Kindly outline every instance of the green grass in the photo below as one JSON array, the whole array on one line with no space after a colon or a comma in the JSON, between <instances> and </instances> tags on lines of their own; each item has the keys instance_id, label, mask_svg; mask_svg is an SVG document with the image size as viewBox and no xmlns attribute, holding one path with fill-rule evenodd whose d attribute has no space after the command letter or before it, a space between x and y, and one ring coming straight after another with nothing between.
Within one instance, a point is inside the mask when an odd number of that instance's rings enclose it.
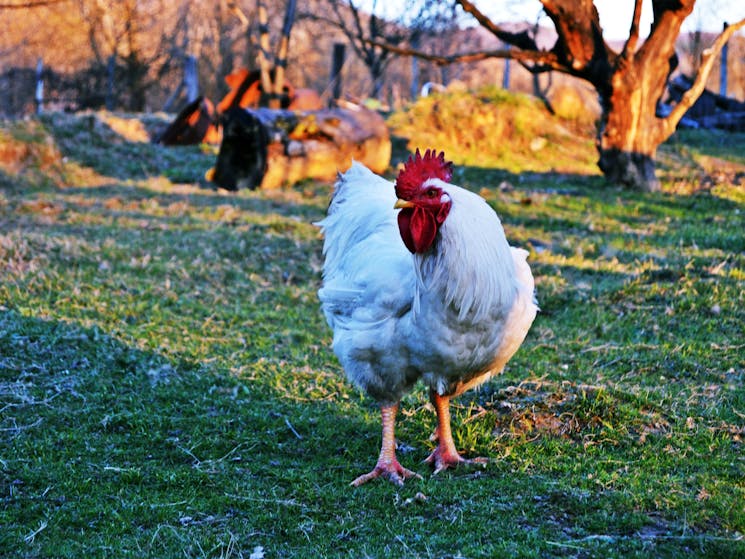
<instances>
[{"instance_id":1,"label":"green grass","mask_svg":"<svg viewBox=\"0 0 745 559\"><path fill-rule=\"evenodd\" d=\"M474 94L469 91L438 93L420 99L389 118L389 124L394 134L406 140L411 151L418 147L422 150L433 147L447 152L455 164L485 169L496 167L517 173L522 171L597 174L597 153L594 146L592 123L558 118L550 114L545 106L538 99L522 94L513 94L496 87L487 87Z\"/></svg>"},{"instance_id":2,"label":"green grass","mask_svg":"<svg viewBox=\"0 0 745 559\"><path fill-rule=\"evenodd\" d=\"M432 476L421 462L430 452L434 417L421 387L403 400L397 428L400 461L424 476L401 489L380 481L353 490L348 482L373 466L379 448L379 415L373 403L349 385L330 350L331 335L319 311L316 292L320 282L321 239L312 222L324 216L330 185L310 183L277 192L216 193L196 185L214 157L198 148L166 148L106 140L70 122L46 121L65 160L56 163L52 180L42 180L49 165L31 158L25 167L0 174L0 556L15 557L682 557L742 557L745 553L745 388L745 211L739 174L703 181L701 157L716 157L741 166L741 150L700 134L677 138L662 150L665 185L704 185L692 194L637 194L603 186L600 176L494 166L494 162L457 167L456 181L483 194L500 214L511 242L530 249L542 312L504 375L458 400L453 408L456 444L468 454L490 457L490 465ZM6 125L9 135L29 143L49 141L37 128L19 132Z\"/></svg>"}]
</instances>

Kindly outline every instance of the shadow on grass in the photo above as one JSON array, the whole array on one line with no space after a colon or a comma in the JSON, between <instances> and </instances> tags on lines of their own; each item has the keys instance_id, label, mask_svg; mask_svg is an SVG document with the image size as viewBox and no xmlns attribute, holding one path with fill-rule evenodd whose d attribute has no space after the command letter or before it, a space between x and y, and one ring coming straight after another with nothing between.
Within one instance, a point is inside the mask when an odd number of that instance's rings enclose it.
<instances>
[{"instance_id":1,"label":"shadow on grass","mask_svg":"<svg viewBox=\"0 0 745 559\"><path fill-rule=\"evenodd\" d=\"M281 510L318 510L318 485L345 486L356 470L350 455L373 462L374 454L364 447L369 426L356 414L347 415L324 400L294 401L272 387L274 379L234 376L209 359L167 358L157 352L138 349L97 328L85 328L71 322L31 317L5 307L0 313L0 450L3 494L0 521L4 527L0 541L6 553L22 555L31 551L43 556L99 553L116 540L116 550L135 546L155 555L169 533L177 536L170 546L196 542L203 546L228 533L261 533L265 545L281 546L297 527L297 518ZM176 555L173 546L165 555Z\"/></svg>"},{"instance_id":2,"label":"shadow on grass","mask_svg":"<svg viewBox=\"0 0 745 559\"><path fill-rule=\"evenodd\" d=\"M618 185L611 184L601 175L592 175L573 173L524 171L517 173L494 167L465 166L455 166L455 177L453 182L478 192L480 188L493 189L511 189L555 196L576 196L588 198L611 205L616 202L623 203L636 203L654 213L655 206L659 206L661 215L665 215L671 211L685 211L694 210L702 205L708 208L712 206L723 210L740 206L736 203L711 192L711 181L705 181L701 188L687 194L668 192L641 193Z\"/></svg>"},{"instance_id":3,"label":"shadow on grass","mask_svg":"<svg viewBox=\"0 0 745 559\"><path fill-rule=\"evenodd\" d=\"M283 215L318 216L318 206L312 203L300 201L303 195L294 191L286 190L275 192L276 196L243 195L208 189L192 188L177 190L158 189L140 185L124 185L117 183L86 187L66 187L57 191L63 195L72 195L83 196L101 204L109 200L119 201L123 204L145 200L156 201L162 208L185 203L197 210L214 208L229 205L238 210L259 213L270 213ZM286 194L292 194L292 196L282 196Z\"/></svg>"}]
</instances>

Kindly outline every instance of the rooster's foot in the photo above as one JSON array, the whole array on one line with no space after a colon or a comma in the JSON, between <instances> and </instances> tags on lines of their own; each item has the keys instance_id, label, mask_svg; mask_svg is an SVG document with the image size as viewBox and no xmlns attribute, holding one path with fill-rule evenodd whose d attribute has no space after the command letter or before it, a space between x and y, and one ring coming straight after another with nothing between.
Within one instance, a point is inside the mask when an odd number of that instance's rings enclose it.
<instances>
[{"instance_id":1,"label":"rooster's foot","mask_svg":"<svg viewBox=\"0 0 745 559\"><path fill-rule=\"evenodd\" d=\"M381 477L398 486L403 486L405 480L411 478L423 479L420 475L403 467L396 459L389 461L379 461L371 472L361 475L352 482L351 485L357 487L373 479Z\"/></svg>"},{"instance_id":2,"label":"rooster's foot","mask_svg":"<svg viewBox=\"0 0 745 559\"><path fill-rule=\"evenodd\" d=\"M438 446L425 461L427 463L433 466L434 470L432 475L436 475L447 469L463 465L476 465L483 466L488 463L488 458L478 457L470 459L463 458L460 454L455 451L450 451L442 449Z\"/></svg>"}]
</instances>

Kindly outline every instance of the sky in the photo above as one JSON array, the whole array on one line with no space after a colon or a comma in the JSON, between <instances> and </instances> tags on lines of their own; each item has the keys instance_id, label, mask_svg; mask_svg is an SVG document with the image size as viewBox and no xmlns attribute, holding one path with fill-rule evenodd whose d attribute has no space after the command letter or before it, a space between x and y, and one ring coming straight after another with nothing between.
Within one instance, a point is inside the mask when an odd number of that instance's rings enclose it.
<instances>
[{"instance_id":1,"label":"sky","mask_svg":"<svg viewBox=\"0 0 745 559\"><path fill-rule=\"evenodd\" d=\"M686 20L683 26L683 32L696 30L720 32L724 21L734 22L745 18L745 2L741 0L698 0L693 12ZM634 0L595 0L604 34L606 40L627 39L633 13ZM541 3L537 0L532 0L517 2L513 0L492 1L488 0L474 0L476 5L496 21L503 21L515 19L533 21L541 11ZM646 35L645 30L649 29L652 19L652 11L651 0L645 0L642 9L642 19L640 25L642 35Z\"/></svg>"},{"instance_id":2,"label":"sky","mask_svg":"<svg viewBox=\"0 0 745 559\"><path fill-rule=\"evenodd\" d=\"M704 31L720 32L724 21L735 22L745 18L745 0L698 0L693 12L683 24L683 33L698 30ZM541 3L537 0L473 0L476 6L496 22L517 21L535 22L541 12ZM606 40L627 39L633 12L634 0L595 0ZM368 10L375 3L377 7L376 12L382 15L395 14L403 3L399 0L357 0L357 4ZM645 0L642 9L642 18L640 26L642 36L646 35L652 20L651 0ZM547 26L552 26L544 14Z\"/></svg>"}]
</instances>

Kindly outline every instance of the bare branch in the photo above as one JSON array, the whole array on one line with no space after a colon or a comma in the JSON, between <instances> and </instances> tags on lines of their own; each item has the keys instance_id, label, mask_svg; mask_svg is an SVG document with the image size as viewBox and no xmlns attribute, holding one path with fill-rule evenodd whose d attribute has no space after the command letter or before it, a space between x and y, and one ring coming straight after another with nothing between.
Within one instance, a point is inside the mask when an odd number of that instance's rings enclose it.
<instances>
[{"instance_id":1,"label":"bare branch","mask_svg":"<svg viewBox=\"0 0 745 559\"><path fill-rule=\"evenodd\" d=\"M357 33L357 37L364 37L365 34L360 17L359 10L355 4L350 0L349 5ZM341 22L343 16L339 12L338 4L334 4L334 10ZM351 33L349 36L351 37Z\"/></svg>"},{"instance_id":2,"label":"bare branch","mask_svg":"<svg viewBox=\"0 0 745 559\"><path fill-rule=\"evenodd\" d=\"M466 13L470 14L477 20L480 25L501 40L517 47L523 50L539 50L535 41L526 31L517 33L509 32L495 24L489 17L484 14L471 2L467 0L456 0Z\"/></svg>"},{"instance_id":3,"label":"bare branch","mask_svg":"<svg viewBox=\"0 0 745 559\"><path fill-rule=\"evenodd\" d=\"M669 115L663 119L664 126L671 133L687 111L695 102L699 97L703 91L717 55L719 54L726 43L736 31L745 26L745 18L736 23L728 26L722 32L714 41L711 46L702 53L700 67L691 87L685 92L680 100L673 108Z\"/></svg>"},{"instance_id":4,"label":"bare branch","mask_svg":"<svg viewBox=\"0 0 745 559\"><path fill-rule=\"evenodd\" d=\"M24 1L12 3L8 3L4 2L0 3L0 9L25 9L49 6L51 5L58 4L69 1L70 0L24 0Z\"/></svg>"},{"instance_id":5,"label":"bare branch","mask_svg":"<svg viewBox=\"0 0 745 559\"><path fill-rule=\"evenodd\" d=\"M315 14L311 13L303 14L317 21L323 21L332 25L341 31L347 39L349 44L359 58L365 61L368 53L364 48L364 42L361 43L356 40L359 37L364 37L364 31L362 27L357 9L351 1L349 7L354 23L356 34L349 27L345 22L345 18L341 11L337 2L331 2L331 6L336 17L336 20Z\"/></svg>"},{"instance_id":6,"label":"bare branch","mask_svg":"<svg viewBox=\"0 0 745 559\"><path fill-rule=\"evenodd\" d=\"M375 14L376 3L372 1L369 14L361 8L362 3L356 0L325 0L331 9L332 18L322 15L317 16L309 15L316 20L328 22L343 33L355 54L367 67L371 81L371 97L379 97L386 70L392 59L393 51L383 45L398 45L407 44L425 28L434 21L438 22L443 21L440 3L434 3L434 11L432 5L415 0L400 0L402 4L412 10L403 10L411 19L402 15L397 19L386 19ZM415 21L412 26L408 21Z\"/></svg>"},{"instance_id":7,"label":"bare branch","mask_svg":"<svg viewBox=\"0 0 745 559\"><path fill-rule=\"evenodd\" d=\"M248 18L235 1L228 1L227 6L228 10L239 19L243 28L248 28L250 22Z\"/></svg>"},{"instance_id":8,"label":"bare branch","mask_svg":"<svg viewBox=\"0 0 745 559\"><path fill-rule=\"evenodd\" d=\"M639 27L640 23L642 6L643 0L636 0L635 3L631 27L630 26L629 37L624 46L621 56L624 58L628 58L635 52L637 43L639 38Z\"/></svg>"},{"instance_id":9,"label":"bare branch","mask_svg":"<svg viewBox=\"0 0 745 559\"><path fill-rule=\"evenodd\" d=\"M400 56L413 56L440 65L448 65L461 62L472 62L492 58L502 58L515 60L521 63L532 63L539 66L525 67L535 73L551 69L555 70L566 71L566 67L559 62L555 54L549 51L526 51L511 49L503 49L479 51L452 55L436 55L405 47L401 47L376 41L367 41L367 42Z\"/></svg>"},{"instance_id":10,"label":"bare branch","mask_svg":"<svg viewBox=\"0 0 745 559\"><path fill-rule=\"evenodd\" d=\"M545 12L554 24L558 37L556 43L552 49L564 63L568 73L584 78L593 83L601 80L606 71L610 56L609 49L604 41L597 10L592 0L541 0Z\"/></svg>"},{"instance_id":11,"label":"bare branch","mask_svg":"<svg viewBox=\"0 0 745 559\"><path fill-rule=\"evenodd\" d=\"M679 34L682 23L691 13L695 4L695 0L678 0L677 2L657 1L652 2L653 12L653 21L650 33L639 50L637 57L641 59L646 59L650 56L654 58L661 49L667 49L674 44Z\"/></svg>"}]
</instances>

